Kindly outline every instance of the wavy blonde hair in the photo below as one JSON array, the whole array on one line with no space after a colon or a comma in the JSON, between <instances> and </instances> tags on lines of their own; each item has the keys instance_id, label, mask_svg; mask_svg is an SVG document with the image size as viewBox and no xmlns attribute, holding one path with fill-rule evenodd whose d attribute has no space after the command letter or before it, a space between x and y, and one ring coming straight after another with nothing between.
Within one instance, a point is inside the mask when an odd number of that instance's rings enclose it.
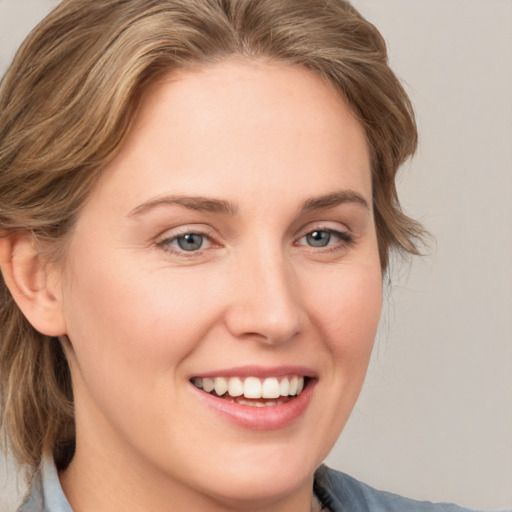
<instances>
[{"instance_id":1,"label":"wavy blonde hair","mask_svg":"<svg viewBox=\"0 0 512 512\"><path fill-rule=\"evenodd\" d=\"M66 238L102 168L113 158L126 136L143 91L162 75L187 66L219 61L234 55L280 61L306 67L328 80L345 98L364 127L371 152L374 208L382 269L387 270L390 249L416 254L422 227L401 211L394 180L401 164L416 150L417 134L411 102L388 65L386 46L380 33L345 0L64 0L32 31L19 50L0 87L0 235L16 231L28 232L56 254L65 246ZM53 453L59 468L67 464L66 448L74 442L73 396L68 365L58 340L38 333L22 315L5 284L0 277L0 398L3 437L21 466L37 467L44 453Z\"/></svg>"}]
</instances>

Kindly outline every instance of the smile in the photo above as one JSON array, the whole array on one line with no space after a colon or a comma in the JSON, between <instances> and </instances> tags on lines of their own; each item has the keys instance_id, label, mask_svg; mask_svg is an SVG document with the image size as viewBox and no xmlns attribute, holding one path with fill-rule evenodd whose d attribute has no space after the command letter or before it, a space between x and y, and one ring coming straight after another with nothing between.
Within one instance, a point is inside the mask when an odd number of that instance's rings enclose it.
<instances>
[{"instance_id":1,"label":"smile","mask_svg":"<svg viewBox=\"0 0 512 512\"><path fill-rule=\"evenodd\" d=\"M243 405L259 407L282 405L286 403L292 398L300 395L308 381L306 377L295 375L288 375L290 376L260 378L252 376L245 377L196 377L190 380L194 386L209 394Z\"/></svg>"},{"instance_id":2,"label":"smile","mask_svg":"<svg viewBox=\"0 0 512 512\"><path fill-rule=\"evenodd\" d=\"M256 366L244 366L209 372L203 375L191 375L189 379L192 396L199 400L213 415L211 419L218 418L222 421L226 420L237 428L249 429L257 432L275 430L290 427L303 417L315 393L319 377L314 369L306 367L293 365L268 367Z\"/></svg>"}]
</instances>

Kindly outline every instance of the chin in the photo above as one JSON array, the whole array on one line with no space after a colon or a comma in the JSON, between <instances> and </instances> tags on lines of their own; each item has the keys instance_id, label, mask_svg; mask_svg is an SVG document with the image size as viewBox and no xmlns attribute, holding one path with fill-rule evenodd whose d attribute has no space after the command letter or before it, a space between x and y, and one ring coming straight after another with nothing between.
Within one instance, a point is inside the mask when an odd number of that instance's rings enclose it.
<instances>
[{"instance_id":1,"label":"chin","mask_svg":"<svg viewBox=\"0 0 512 512\"><path fill-rule=\"evenodd\" d=\"M265 466L249 468L243 476L239 473L235 476L222 472L214 482L214 490L207 493L216 501L240 510L257 506L263 509L270 503L275 504L282 501L286 501L290 496L295 496L303 490L305 495L312 487L315 467L306 472L304 467L298 467L295 463L281 468L274 468Z\"/></svg>"},{"instance_id":2,"label":"chin","mask_svg":"<svg viewBox=\"0 0 512 512\"><path fill-rule=\"evenodd\" d=\"M306 494L312 487L314 472L322 461L315 458L311 454L301 453L297 445L281 449L277 445L267 446L263 442L261 446L256 445L251 449L234 450L231 457L227 455L222 465L209 465L210 471L203 466L202 482L204 486L204 492L217 501L231 504L235 508L241 510L257 504L264 509L266 504L282 501L293 495L301 494L301 489Z\"/></svg>"}]
</instances>

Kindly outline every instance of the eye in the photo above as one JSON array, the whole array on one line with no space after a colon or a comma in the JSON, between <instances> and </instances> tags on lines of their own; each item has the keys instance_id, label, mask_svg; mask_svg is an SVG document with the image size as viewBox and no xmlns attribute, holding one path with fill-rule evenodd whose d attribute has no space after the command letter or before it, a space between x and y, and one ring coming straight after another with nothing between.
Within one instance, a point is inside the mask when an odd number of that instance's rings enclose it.
<instances>
[{"instance_id":1,"label":"eye","mask_svg":"<svg viewBox=\"0 0 512 512\"><path fill-rule=\"evenodd\" d=\"M334 246L345 246L351 244L353 240L352 236L345 232L326 228L322 229L316 229L303 236L299 241L300 244L304 244L314 248L322 248Z\"/></svg>"},{"instance_id":2,"label":"eye","mask_svg":"<svg viewBox=\"0 0 512 512\"><path fill-rule=\"evenodd\" d=\"M179 248L185 251L196 251L202 248L205 241L204 235L195 233L186 233L188 234L178 236L173 240Z\"/></svg>"},{"instance_id":3,"label":"eye","mask_svg":"<svg viewBox=\"0 0 512 512\"><path fill-rule=\"evenodd\" d=\"M307 244L313 247L323 247L328 246L331 240L332 236L331 232L317 230L307 234L305 237Z\"/></svg>"},{"instance_id":4,"label":"eye","mask_svg":"<svg viewBox=\"0 0 512 512\"><path fill-rule=\"evenodd\" d=\"M197 252L210 247L212 243L208 235L198 232L187 232L166 238L158 243L159 246L171 252L179 253L186 252L190 253Z\"/></svg>"}]
</instances>

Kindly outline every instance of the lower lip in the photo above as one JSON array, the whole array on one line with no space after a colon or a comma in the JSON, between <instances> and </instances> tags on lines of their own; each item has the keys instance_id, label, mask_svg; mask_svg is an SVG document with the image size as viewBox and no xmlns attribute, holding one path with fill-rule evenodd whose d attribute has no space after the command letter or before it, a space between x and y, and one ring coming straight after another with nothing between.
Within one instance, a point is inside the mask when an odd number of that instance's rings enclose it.
<instances>
[{"instance_id":1,"label":"lower lip","mask_svg":"<svg viewBox=\"0 0 512 512\"><path fill-rule=\"evenodd\" d=\"M191 384L200 400L217 413L238 426L248 429L263 431L275 430L287 427L299 419L305 412L311 400L316 382L316 380L309 380L308 384L298 396L283 404L273 406L257 407L244 405L211 395L197 388Z\"/></svg>"}]
</instances>

